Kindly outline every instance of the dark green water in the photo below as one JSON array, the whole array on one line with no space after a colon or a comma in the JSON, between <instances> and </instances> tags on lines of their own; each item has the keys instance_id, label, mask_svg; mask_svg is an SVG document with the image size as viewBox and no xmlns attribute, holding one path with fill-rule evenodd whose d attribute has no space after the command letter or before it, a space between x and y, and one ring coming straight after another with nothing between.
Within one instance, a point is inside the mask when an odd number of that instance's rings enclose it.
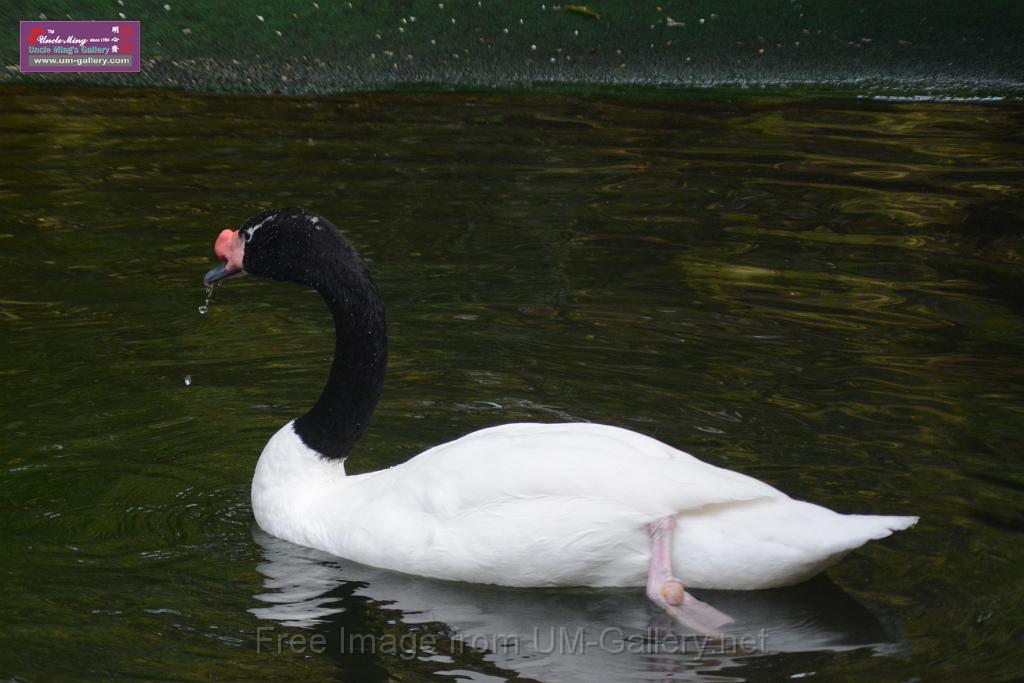
<instances>
[{"instance_id":1,"label":"dark green water","mask_svg":"<svg viewBox=\"0 0 1024 683\"><path fill-rule=\"evenodd\" d=\"M19 679L238 678L637 680L993 680L1015 678L1024 668L1024 519L1021 427L1024 416L1024 109L974 105L477 95L392 95L323 100L199 97L144 93L7 90L0 93L0 349L0 534L3 538L0 676ZM855 552L821 581L786 591L700 594L737 618L737 633L765 633L760 651L615 652L615 647L552 648L550 634L641 634L658 621L639 590L521 591L427 581L353 565L267 537L254 528L247 495L252 468L267 437L316 398L332 349L326 312L316 296L294 287L247 280L218 289L205 316L202 282L217 232L273 205L302 205L333 218L369 259L389 311L393 352L383 401L350 469L385 467L475 428L515 420L592 420L627 426L840 511L922 515L918 528ZM278 641L320 634L328 646L320 655ZM374 636L381 649L343 647L350 634ZM388 650L388 637L419 647L411 654Z\"/></svg>"}]
</instances>

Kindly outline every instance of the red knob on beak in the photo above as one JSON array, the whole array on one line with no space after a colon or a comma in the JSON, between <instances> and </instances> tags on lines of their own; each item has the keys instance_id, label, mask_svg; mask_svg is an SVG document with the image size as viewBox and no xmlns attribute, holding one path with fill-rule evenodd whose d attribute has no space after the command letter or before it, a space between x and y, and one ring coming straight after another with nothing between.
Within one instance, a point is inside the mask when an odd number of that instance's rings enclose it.
<instances>
[{"instance_id":1,"label":"red knob on beak","mask_svg":"<svg viewBox=\"0 0 1024 683\"><path fill-rule=\"evenodd\" d=\"M234 240L239 238L237 233L230 229L224 229L219 235L215 243L214 250L217 257L221 260L228 260Z\"/></svg>"}]
</instances>

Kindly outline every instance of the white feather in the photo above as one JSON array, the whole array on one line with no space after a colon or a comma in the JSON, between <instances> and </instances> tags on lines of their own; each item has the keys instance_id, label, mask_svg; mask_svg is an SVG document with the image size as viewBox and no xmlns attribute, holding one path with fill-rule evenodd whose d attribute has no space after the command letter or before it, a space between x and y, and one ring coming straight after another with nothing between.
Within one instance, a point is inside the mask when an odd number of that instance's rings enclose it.
<instances>
[{"instance_id":1,"label":"white feather","mask_svg":"<svg viewBox=\"0 0 1024 683\"><path fill-rule=\"evenodd\" d=\"M252 486L253 511L259 525L270 534L372 566L438 578L516 586L639 586L645 583L651 553L647 523L669 514L678 519L673 551L673 571L688 587L754 589L791 585L818 573L864 543L915 524L918 518L838 514L820 506L796 500L752 477L715 467L651 438L624 429L586 423L548 424L512 424L481 430L429 450L397 467L348 477L341 462L326 460L303 444L289 423L271 438L259 459Z\"/></svg>"}]
</instances>

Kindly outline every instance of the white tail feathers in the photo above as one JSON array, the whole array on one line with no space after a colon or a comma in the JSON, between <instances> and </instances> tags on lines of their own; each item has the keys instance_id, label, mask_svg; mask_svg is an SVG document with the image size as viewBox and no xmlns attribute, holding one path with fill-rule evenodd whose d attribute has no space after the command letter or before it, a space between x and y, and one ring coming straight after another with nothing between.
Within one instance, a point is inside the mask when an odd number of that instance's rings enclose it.
<instances>
[{"instance_id":1,"label":"white tail feathers","mask_svg":"<svg viewBox=\"0 0 1024 683\"><path fill-rule=\"evenodd\" d=\"M907 529L917 524L919 520L919 516L888 516L883 518L885 521L890 531L899 531Z\"/></svg>"},{"instance_id":2,"label":"white tail feathers","mask_svg":"<svg viewBox=\"0 0 1024 683\"><path fill-rule=\"evenodd\" d=\"M894 532L907 529L915 525L920 519L916 516L857 515L843 515L850 525L850 530L855 532L849 536L850 545L847 547L854 548L868 541L888 537Z\"/></svg>"}]
</instances>

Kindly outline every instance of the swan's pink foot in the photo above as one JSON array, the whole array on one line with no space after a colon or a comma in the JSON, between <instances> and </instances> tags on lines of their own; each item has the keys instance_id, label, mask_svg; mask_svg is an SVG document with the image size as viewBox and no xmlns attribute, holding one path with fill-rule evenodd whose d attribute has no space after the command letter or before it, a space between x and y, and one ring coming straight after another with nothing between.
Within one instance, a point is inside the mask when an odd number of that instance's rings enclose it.
<instances>
[{"instance_id":1,"label":"swan's pink foot","mask_svg":"<svg viewBox=\"0 0 1024 683\"><path fill-rule=\"evenodd\" d=\"M732 621L731 617L698 600L684 590L682 582L672 575L671 568L672 542L676 524L675 516L666 516L656 520L648 526L652 544L652 554L646 589L648 597L679 623L702 634L717 636L720 627Z\"/></svg>"}]
</instances>

